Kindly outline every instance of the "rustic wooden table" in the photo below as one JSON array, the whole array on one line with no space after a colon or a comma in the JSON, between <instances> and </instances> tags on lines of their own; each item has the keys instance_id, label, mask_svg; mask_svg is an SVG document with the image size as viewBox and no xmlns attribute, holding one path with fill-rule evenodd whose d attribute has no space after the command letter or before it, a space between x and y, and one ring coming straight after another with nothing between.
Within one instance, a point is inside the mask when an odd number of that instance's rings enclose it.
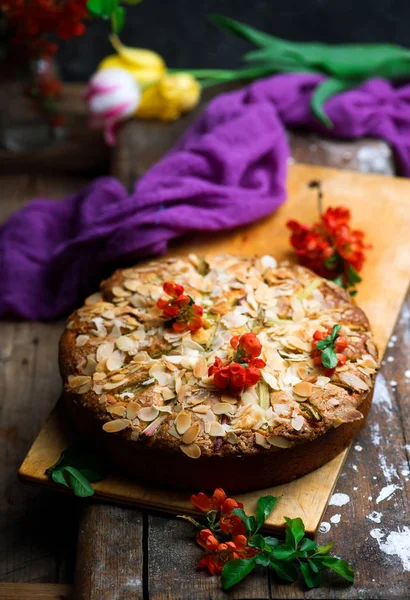
<instances>
[{"instance_id":1,"label":"rustic wooden table","mask_svg":"<svg viewBox=\"0 0 410 600\"><path fill-rule=\"evenodd\" d=\"M21 485L16 478L17 469L41 425L56 401L61 387L57 364L57 343L64 323L32 323L10 321L1 323L0 372L0 541L0 599L65 598L110 600L119 599L182 600L221 599L227 596L221 589L219 580L197 572L194 567L202 552L195 544L191 526L174 518L149 512L83 502L75 498ZM291 599L348 598L403 600L409 597L410 543L409 473L410 429L409 393L410 388L410 302L409 296L398 321L377 381L375 400L367 425L355 442L337 486L336 495L327 510L317 541L322 544L334 539L336 552L355 566L356 582L352 588L330 574L323 588L307 592L302 583L287 585L278 583L270 573L258 572L227 595L231 598L287 598ZM28 173L21 161L8 159L7 171L13 167L15 174L2 170L0 213L1 221L36 195L58 198L78 189L90 178L89 173L73 169L71 175L40 172L41 164L34 163L34 172ZM291 140L295 160L361 170L392 172L391 158L386 144L374 141L355 143L330 142L295 133ZM166 150L191 118L168 127L160 124L135 124L123 130L121 142L113 159L113 171L128 185ZM104 168L106 157L98 147L95 160L87 159L93 171ZM74 142L59 151L60 161L66 152L74 157L84 144L82 139L77 149ZM73 85L68 91L76 98L79 90ZM85 144L87 154L94 144ZM70 587L75 577L75 593Z\"/></svg>"}]
</instances>

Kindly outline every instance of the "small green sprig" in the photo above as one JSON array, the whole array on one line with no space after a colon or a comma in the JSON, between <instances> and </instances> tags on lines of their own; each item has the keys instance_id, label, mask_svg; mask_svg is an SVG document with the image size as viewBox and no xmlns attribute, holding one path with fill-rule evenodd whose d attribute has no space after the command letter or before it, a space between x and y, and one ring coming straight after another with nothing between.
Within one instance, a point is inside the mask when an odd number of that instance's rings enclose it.
<instances>
[{"instance_id":1,"label":"small green sprig","mask_svg":"<svg viewBox=\"0 0 410 600\"><path fill-rule=\"evenodd\" d=\"M257 517L246 515L243 509L235 509L231 511L242 520L246 527L248 539L248 545L257 550L257 554L253 558L235 559L225 564L222 573L222 585L225 590L230 588L246 577L258 565L272 569L279 578L292 583L297 579L299 569L308 588L313 588L321 585L323 571L327 568L332 570L350 582L354 582L354 572L348 563L329 554L333 544L330 543L324 546L318 546L316 542L305 536L305 529L303 521L299 518L292 519L287 517L285 519L287 525L284 543L274 537L261 535L259 531L280 499L272 496L264 496L258 500Z\"/></svg>"},{"instance_id":2,"label":"small green sprig","mask_svg":"<svg viewBox=\"0 0 410 600\"><path fill-rule=\"evenodd\" d=\"M75 495L81 497L88 497L94 495L94 491L90 483L101 480L105 477L105 466L101 457L93 452L86 446L79 442L75 442L63 451L58 461L52 466L47 469L45 473L56 483L60 484L72 489Z\"/></svg>"},{"instance_id":3,"label":"small green sprig","mask_svg":"<svg viewBox=\"0 0 410 600\"><path fill-rule=\"evenodd\" d=\"M340 331L341 327L339 324L333 326L330 334L324 339L319 341L317 344L317 349L322 351L321 358L323 366L329 369L332 369L336 367L338 363L338 359L335 350L335 343Z\"/></svg>"},{"instance_id":4,"label":"small green sprig","mask_svg":"<svg viewBox=\"0 0 410 600\"><path fill-rule=\"evenodd\" d=\"M87 8L91 15L94 16L99 17L105 20L110 20L113 32L113 33L118 34L123 28L125 20L125 8L120 4L134 5L138 4L143 0L88 0L87 4Z\"/></svg>"}]
</instances>

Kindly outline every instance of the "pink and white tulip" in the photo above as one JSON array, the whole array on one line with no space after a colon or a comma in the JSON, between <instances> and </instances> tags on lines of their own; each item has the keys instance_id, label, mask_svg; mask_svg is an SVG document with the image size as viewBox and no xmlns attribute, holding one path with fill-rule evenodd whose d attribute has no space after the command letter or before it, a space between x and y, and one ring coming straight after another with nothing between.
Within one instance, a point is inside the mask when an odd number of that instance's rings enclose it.
<instances>
[{"instance_id":1,"label":"pink and white tulip","mask_svg":"<svg viewBox=\"0 0 410 600\"><path fill-rule=\"evenodd\" d=\"M118 68L107 68L94 74L90 80L84 97L90 112L90 125L93 127L103 127L105 140L110 145L115 145L115 127L121 122L134 114L139 105L141 97L141 91L134 77L124 69Z\"/></svg>"}]
</instances>

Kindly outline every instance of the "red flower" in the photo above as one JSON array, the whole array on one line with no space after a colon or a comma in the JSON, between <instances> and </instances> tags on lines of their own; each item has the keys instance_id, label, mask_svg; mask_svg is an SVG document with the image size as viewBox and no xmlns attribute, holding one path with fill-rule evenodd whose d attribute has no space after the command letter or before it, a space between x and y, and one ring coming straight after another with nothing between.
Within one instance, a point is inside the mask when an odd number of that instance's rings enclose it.
<instances>
[{"instance_id":1,"label":"red flower","mask_svg":"<svg viewBox=\"0 0 410 600\"><path fill-rule=\"evenodd\" d=\"M349 273L349 267L353 267L358 272L362 269L365 259L364 251L372 247L364 243L364 232L359 230L352 230L349 224L351 216L349 209L342 207L329 208L322 214L320 222L310 227L293 220L288 221L287 226L291 231L291 243L298 255L300 263L324 277L331 279L343 274L345 283L350 284Z\"/></svg>"},{"instance_id":2,"label":"red flower","mask_svg":"<svg viewBox=\"0 0 410 600\"><path fill-rule=\"evenodd\" d=\"M246 532L246 528L242 520L236 515L230 514L226 516L221 516L220 521L220 529L225 533L229 533L233 536L240 535L244 535Z\"/></svg>"},{"instance_id":3,"label":"red flower","mask_svg":"<svg viewBox=\"0 0 410 600\"><path fill-rule=\"evenodd\" d=\"M261 375L260 370L266 366L265 362L257 357L262 350L262 346L254 333L248 333L241 336L235 336L231 339L230 344L236 351L234 359L224 365L219 357L215 357L214 364L209 367L208 372L209 376L214 375L214 381L217 386L222 389L228 389L232 394L237 395L241 393L242 389L256 384L259 380Z\"/></svg>"},{"instance_id":4,"label":"red flower","mask_svg":"<svg viewBox=\"0 0 410 600\"><path fill-rule=\"evenodd\" d=\"M328 328L328 330L324 332L318 330L314 332L312 345L313 349L312 354L313 361L316 366L322 366L322 357L321 357L323 350L317 348L318 342L325 339L329 335L331 334L332 328ZM333 346L338 362L336 366L341 366L345 364L347 360L346 355L342 353L348 346L349 343L347 338L339 334L333 344ZM325 367L325 372L326 376L330 377L335 373L335 368L330 369Z\"/></svg>"},{"instance_id":5,"label":"red flower","mask_svg":"<svg viewBox=\"0 0 410 600\"><path fill-rule=\"evenodd\" d=\"M247 545L247 538L243 535L237 535L232 538L232 540L224 543L220 543L206 556L199 561L197 567L200 568L206 568L213 575L222 571L225 564L231 560L238 558L249 558L254 556L258 551L252 548ZM201 546L204 547L203 542L204 540L200 537L202 532L200 532L197 539ZM213 539L210 545L214 546ZM210 538L209 534L203 534ZM210 530L202 530L206 532ZM210 532L212 537L214 535Z\"/></svg>"},{"instance_id":6,"label":"red flower","mask_svg":"<svg viewBox=\"0 0 410 600\"><path fill-rule=\"evenodd\" d=\"M174 331L179 332L183 332L189 330L194 331L202 327L203 323L202 319L203 311L202 307L195 304L191 297L184 294L184 286L169 281L164 283L163 288L165 293L172 297L168 299L161 298L157 301L157 305L162 311L162 316L168 320Z\"/></svg>"},{"instance_id":7,"label":"red flower","mask_svg":"<svg viewBox=\"0 0 410 600\"><path fill-rule=\"evenodd\" d=\"M208 512L211 510L221 511L226 500L233 500L226 497L226 493L220 488L216 488L212 496L208 497L205 493L201 492L199 494L191 496L191 500L192 504L198 508L203 512ZM243 508L243 504L239 507Z\"/></svg>"}]
</instances>

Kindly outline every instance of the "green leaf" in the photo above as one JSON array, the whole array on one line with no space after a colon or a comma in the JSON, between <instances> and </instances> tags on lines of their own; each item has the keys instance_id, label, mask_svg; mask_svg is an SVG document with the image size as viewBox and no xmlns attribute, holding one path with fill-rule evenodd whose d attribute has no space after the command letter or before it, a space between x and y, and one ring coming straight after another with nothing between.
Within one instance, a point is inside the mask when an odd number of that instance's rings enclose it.
<instances>
[{"instance_id":1,"label":"green leaf","mask_svg":"<svg viewBox=\"0 0 410 600\"><path fill-rule=\"evenodd\" d=\"M210 21L225 30L259 47L272 46L276 43L276 38L268 34L266 34L256 29L224 16L216 14L210 14L208 17ZM282 40L278 40L278 44L283 43Z\"/></svg>"},{"instance_id":2,"label":"green leaf","mask_svg":"<svg viewBox=\"0 0 410 600\"><path fill-rule=\"evenodd\" d=\"M259 530L263 525L265 521L269 516L275 507L280 498L269 495L265 496L259 498L257 506L257 529Z\"/></svg>"},{"instance_id":3,"label":"green leaf","mask_svg":"<svg viewBox=\"0 0 410 600\"><path fill-rule=\"evenodd\" d=\"M120 33L120 32L123 28L125 20L125 10L123 7L117 6L113 11L111 14L111 20L113 32L116 34Z\"/></svg>"},{"instance_id":4,"label":"green leaf","mask_svg":"<svg viewBox=\"0 0 410 600\"><path fill-rule=\"evenodd\" d=\"M321 571L325 568L321 560L320 559L310 558L309 557L308 562L315 573L317 573Z\"/></svg>"},{"instance_id":5,"label":"green leaf","mask_svg":"<svg viewBox=\"0 0 410 600\"><path fill-rule=\"evenodd\" d=\"M139 4L143 1L141 0L122 0L124 3L131 6Z\"/></svg>"},{"instance_id":6,"label":"green leaf","mask_svg":"<svg viewBox=\"0 0 410 600\"><path fill-rule=\"evenodd\" d=\"M338 363L338 359L334 350L332 347L328 346L322 353L321 355L321 359L323 366L329 369L332 369L336 367Z\"/></svg>"},{"instance_id":7,"label":"green leaf","mask_svg":"<svg viewBox=\"0 0 410 600\"><path fill-rule=\"evenodd\" d=\"M352 297L356 296L358 292L357 290L351 290L350 292L349 290L349 295Z\"/></svg>"},{"instance_id":8,"label":"green leaf","mask_svg":"<svg viewBox=\"0 0 410 600\"><path fill-rule=\"evenodd\" d=\"M73 467L67 466L63 469L68 475L68 481L71 488L72 488L75 495L81 497L88 497L94 495L94 491L87 479L85 478L79 470Z\"/></svg>"},{"instance_id":9,"label":"green leaf","mask_svg":"<svg viewBox=\"0 0 410 600\"><path fill-rule=\"evenodd\" d=\"M303 561L299 561L300 568L305 581L308 588L312 588L320 586L321 582L321 572L315 572L309 564Z\"/></svg>"},{"instance_id":10,"label":"green leaf","mask_svg":"<svg viewBox=\"0 0 410 600\"><path fill-rule=\"evenodd\" d=\"M263 554L257 554L255 557L255 563L265 567L269 566L270 562L270 557Z\"/></svg>"},{"instance_id":11,"label":"green leaf","mask_svg":"<svg viewBox=\"0 0 410 600\"><path fill-rule=\"evenodd\" d=\"M264 537L265 545L265 549L267 545L270 549L273 549L280 544L280 541L276 538L268 536L266 537Z\"/></svg>"},{"instance_id":12,"label":"green leaf","mask_svg":"<svg viewBox=\"0 0 410 600\"><path fill-rule=\"evenodd\" d=\"M329 257L325 259L324 264L326 268L331 270L335 268L338 264L340 260L340 255L336 252Z\"/></svg>"},{"instance_id":13,"label":"green leaf","mask_svg":"<svg viewBox=\"0 0 410 600\"><path fill-rule=\"evenodd\" d=\"M237 508L233 509L232 514L234 514L240 518L245 525L248 535L249 536L253 534L256 529L256 520L254 516L247 516L244 510L240 508Z\"/></svg>"},{"instance_id":14,"label":"green leaf","mask_svg":"<svg viewBox=\"0 0 410 600\"><path fill-rule=\"evenodd\" d=\"M298 544L304 536L305 532L303 521L299 518L291 519L287 517L284 517L292 536L293 540L293 544L296 549Z\"/></svg>"},{"instance_id":15,"label":"green leaf","mask_svg":"<svg viewBox=\"0 0 410 600\"><path fill-rule=\"evenodd\" d=\"M353 266L349 264L347 267L346 274L346 278L348 285L353 286L354 286L362 281L361 277L357 271Z\"/></svg>"},{"instance_id":16,"label":"green leaf","mask_svg":"<svg viewBox=\"0 0 410 600\"><path fill-rule=\"evenodd\" d=\"M323 564L349 581L352 582L354 581L354 572L348 563L341 559L333 557L323 558Z\"/></svg>"},{"instance_id":17,"label":"green leaf","mask_svg":"<svg viewBox=\"0 0 410 600\"><path fill-rule=\"evenodd\" d=\"M317 549L317 543L312 540L308 538L304 538L301 542L299 548L301 551L305 551L310 552Z\"/></svg>"},{"instance_id":18,"label":"green leaf","mask_svg":"<svg viewBox=\"0 0 410 600\"><path fill-rule=\"evenodd\" d=\"M332 328L330 335L332 342L335 342L339 334L339 332L341 329L341 325L337 324L335 324Z\"/></svg>"},{"instance_id":19,"label":"green leaf","mask_svg":"<svg viewBox=\"0 0 410 600\"><path fill-rule=\"evenodd\" d=\"M290 582L296 581L297 577L297 571L293 561L286 562L284 561L280 561L275 559L271 559L270 566L280 578Z\"/></svg>"},{"instance_id":20,"label":"green leaf","mask_svg":"<svg viewBox=\"0 0 410 600\"><path fill-rule=\"evenodd\" d=\"M110 18L112 13L118 5L118 0L88 0L87 4L87 8L89 12L93 15L98 16L101 18L106 20Z\"/></svg>"},{"instance_id":21,"label":"green leaf","mask_svg":"<svg viewBox=\"0 0 410 600\"><path fill-rule=\"evenodd\" d=\"M223 589L226 590L239 582L247 576L255 568L256 562L255 558L251 558L249 559L236 559L232 560L225 564L222 573L222 581Z\"/></svg>"},{"instance_id":22,"label":"green leaf","mask_svg":"<svg viewBox=\"0 0 410 600\"><path fill-rule=\"evenodd\" d=\"M324 103L331 97L338 93L345 91L355 85L350 81L340 80L338 79L330 78L325 80L317 86L312 95L310 104L313 114L317 117L320 122L328 128L333 128L333 124L324 110Z\"/></svg>"},{"instance_id":23,"label":"green leaf","mask_svg":"<svg viewBox=\"0 0 410 600\"><path fill-rule=\"evenodd\" d=\"M273 557L276 559L281 560L285 560L291 558L295 556L296 551L294 547L290 545L284 544L285 545L280 545L276 547L273 551Z\"/></svg>"},{"instance_id":24,"label":"green leaf","mask_svg":"<svg viewBox=\"0 0 410 600\"><path fill-rule=\"evenodd\" d=\"M249 539L248 544L249 546L263 550L265 546L265 540L263 536L259 534L258 534L251 536L253 537Z\"/></svg>"},{"instance_id":25,"label":"green leaf","mask_svg":"<svg viewBox=\"0 0 410 600\"><path fill-rule=\"evenodd\" d=\"M67 487L69 487L69 485L66 480L64 476L64 469L56 469L51 473L51 477L54 482L63 485Z\"/></svg>"},{"instance_id":26,"label":"green leaf","mask_svg":"<svg viewBox=\"0 0 410 600\"><path fill-rule=\"evenodd\" d=\"M331 550L333 546L333 542L330 542L330 543L324 546L319 546L317 549L315 554L318 555L326 555Z\"/></svg>"},{"instance_id":27,"label":"green leaf","mask_svg":"<svg viewBox=\"0 0 410 600\"><path fill-rule=\"evenodd\" d=\"M345 287L343 280L341 276L339 276L332 280L335 284L336 284L342 287Z\"/></svg>"}]
</instances>

